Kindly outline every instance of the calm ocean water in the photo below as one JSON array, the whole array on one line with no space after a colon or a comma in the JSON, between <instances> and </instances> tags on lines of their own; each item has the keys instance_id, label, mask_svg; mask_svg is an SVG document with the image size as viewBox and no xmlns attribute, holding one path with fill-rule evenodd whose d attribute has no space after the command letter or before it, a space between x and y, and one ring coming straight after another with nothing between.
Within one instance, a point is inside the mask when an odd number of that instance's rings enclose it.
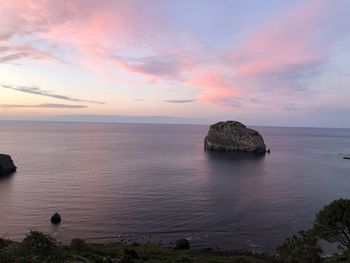
<instances>
[{"instance_id":1,"label":"calm ocean water","mask_svg":"<svg viewBox=\"0 0 350 263\"><path fill-rule=\"evenodd\" d=\"M350 154L350 129L288 128L266 127L255 127L263 136L271 154L263 156L242 154L238 155L207 152L203 151L203 140L209 126L176 125L24 122L0 122L0 152L11 154L19 170L12 176L0 178L0 235L21 240L30 229L38 229L54 235L60 241L70 241L73 237L101 239L118 235L156 242L161 240L164 244L177 238L184 237L191 239L194 247L248 248L258 246L266 250L272 250L288 236L295 232L312 226L314 214L327 203L337 198L350 198L350 161L342 159L342 154ZM62 215L63 221L57 228L50 224L50 216L57 211Z\"/></svg>"}]
</instances>

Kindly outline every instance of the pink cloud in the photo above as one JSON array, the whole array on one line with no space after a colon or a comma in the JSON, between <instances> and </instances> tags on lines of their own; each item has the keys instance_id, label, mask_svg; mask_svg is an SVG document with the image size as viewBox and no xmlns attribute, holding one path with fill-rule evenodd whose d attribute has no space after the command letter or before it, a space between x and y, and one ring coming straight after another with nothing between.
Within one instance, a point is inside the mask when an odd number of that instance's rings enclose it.
<instances>
[{"instance_id":1,"label":"pink cloud","mask_svg":"<svg viewBox=\"0 0 350 263\"><path fill-rule=\"evenodd\" d=\"M116 70L144 76L152 82L173 80L180 84L198 90L197 100L235 107L240 107L242 102L255 96L271 104L273 98L277 103L299 90L308 90L299 81L307 70L313 69L328 58L327 48L329 43L320 41L320 27L328 21L328 1L311 1L303 2L294 9L288 9L265 23L254 28L251 33L231 44L231 49L219 51L212 49L203 43L195 42L193 34L182 27L182 31L175 31L163 9L162 1L151 1L144 5L142 1L97 1L79 0L71 1L49 0L13 0L4 2L0 9L0 63L13 61L24 58L46 60L54 60L61 56L60 52L64 47L72 52L63 55L75 63L87 67L105 76L130 84L135 80L117 76L109 71ZM188 42L182 43L187 38Z\"/></svg>"},{"instance_id":2,"label":"pink cloud","mask_svg":"<svg viewBox=\"0 0 350 263\"><path fill-rule=\"evenodd\" d=\"M154 31L161 32L163 23L157 23L157 17L151 15L156 2L150 3L146 5L139 6L136 1L105 1L101 2L80 0L70 1L48 0L50 1L38 0L25 0L23 1L15 0L13 1L7 1L0 9L0 40L8 40L14 37L31 37L52 46L59 44L67 44L76 47L85 56L89 58L96 58L111 59L113 54L123 48L130 46L134 48L149 48L154 44L147 40Z\"/></svg>"},{"instance_id":3,"label":"pink cloud","mask_svg":"<svg viewBox=\"0 0 350 263\"><path fill-rule=\"evenodd\" d=\"M209 101L217 104L235 107L241 103L261 107L263 102L270 107L274 104L279 104L287 100L300 98L300 92L308 92L308 88L302 81L306 71L312 76L309 71L314 69L328 59L329 42L320 42L321 31L322 27L329 19L332 9L327 10L327 1L309 1L292 9L288 9L283 13L264 24L257 27L239 43L234 45L229 53L222 54L221 60L217 60L218 69L215 73L207 74L204 68L202 74L193 77L186 83L202 90L198 98L203 101ZM259 103L255 103L251 98L259 98ZM227 76L230 76L229 82Z\"/></svg>"},{"instance_id":4,"label":"pink cloud","mask_svg":"<svg viewBox=\"0 0 350 263\"><path fill-rule=\"evenodd\" d=\"M238 81L245 82L249 82L264 81L264 78L277 78L281 76L286 80L286 75L291 74L292 80L296 78L295 74L304 70L306 66L312 66L327 58L327 52L323 45L319 45L317 42L319 34L319 28L322 24L322 19L325 19L325 2L319 1L309 1L304 4L286 12L276 17L275 19L263 26L246 38L239 48L233 48L233 53L230 57L229 63ZM285 83L285 85L296 84L294 83Z\"/></svg>"},{"instance_id":5,"label":"pink cloud","mask_svg":"<svg viewBox=\"0 0 350 263\"><path fill-rule=\"evenodd\" d=\"M234 87L232 81L225 75L214 71L210 72L202 73L198 75L194 76L185 83L188 85L194 87L200 90L197 100L207 102L212 102L218 104L225 104L226 98L234 98L241 95L242 91L238 88ZM237 106L237 103L230 103L230 106Z\"/></svg>"}]
</instances>

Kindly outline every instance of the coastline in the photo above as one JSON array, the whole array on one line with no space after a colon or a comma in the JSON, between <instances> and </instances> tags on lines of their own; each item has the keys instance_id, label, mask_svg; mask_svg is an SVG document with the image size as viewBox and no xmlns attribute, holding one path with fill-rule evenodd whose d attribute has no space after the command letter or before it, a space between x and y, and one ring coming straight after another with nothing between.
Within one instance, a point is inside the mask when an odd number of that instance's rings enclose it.
<instances>
[{"instance_id":1,"label":"coastline","mask_svg":"<svg viewBox=\"0 0 350 263\"><path fill-rule=\"evenodd\" d=\"M149 262L176 262L180 263L203 262L203 263L210 262L248 262L255 263L274 262L274 257L266 254L258 255L243 251L233 250L221 250L209 248L205 249L185 249L167 248L151 243L125 242L103 242L99 243L87 242L82 239L74 239L68 244L63 244L58 242L50 236L36 231L32 231L20 242L0 238L0 262L7 262L38 262L122 262L126 263Z\"/></svg>"},{"instance_id":2,"label":"coastline","mask_svg":"<svg viewBox=\"0 0 350 263\"><path fill-rule=\"evenodd\" d=\"M239 250L225 250L209 248L203 249L181 249L174 247L163 247L159 245L151 243L141 243L135 242L129 243L125 241L121 242L88 242L82 239L74 239L68 244L63 244L57 241L49 235L36 231L30 231L22 241L14 241L7 239L0 238L0 262L30 262L34 263L49 262L109 262L130 263L147 262L154 263L163 262L186 263L193 263L197 262L204 263L211 263L215 262L220 263L282 263L277 254L272 255L266 254L255 254L250 252ZM347 259L346 255L342 256L333 255L333 256L323 255L322 262L329 263L343 261Z\"/></svg>"}]
</instances>

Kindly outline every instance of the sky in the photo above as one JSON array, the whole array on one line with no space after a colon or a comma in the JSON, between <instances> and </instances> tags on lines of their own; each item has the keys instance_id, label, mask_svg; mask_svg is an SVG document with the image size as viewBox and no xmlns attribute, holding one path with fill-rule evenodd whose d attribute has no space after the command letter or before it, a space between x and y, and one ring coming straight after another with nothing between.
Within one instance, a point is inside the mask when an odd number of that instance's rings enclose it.
<instances>
[{"instance_id":1,"label":"sky","mask_svg":"<svg viewBox=\"0 0 350 263\"><path fill-rule=\"evenodd\" d=\"M328 127L341 127L350 128L350 1L346 0L240 0L124 0L113 1L77 0L10 0L0 4L0 120L15 120L110 120L188 123L200 123L207 124L222 120L238 120L249 125Z\"/></svg>"}]
</instances>

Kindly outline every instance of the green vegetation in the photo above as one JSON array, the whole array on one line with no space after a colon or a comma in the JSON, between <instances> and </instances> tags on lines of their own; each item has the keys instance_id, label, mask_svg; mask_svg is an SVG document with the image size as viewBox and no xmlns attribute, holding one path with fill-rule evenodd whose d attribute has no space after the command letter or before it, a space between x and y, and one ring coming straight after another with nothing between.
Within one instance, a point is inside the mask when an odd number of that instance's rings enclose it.
<instances>
[{"instance_id":1,"label":"green vegetation","mask_svg":"<svg viewBox=\"0 0 350 263\"><path fill-rule=\"evenodd\" d=\"M16 242L0 238L0 263L35 263L50 262L54 263L73 262L80 262L87 263L91 262L126 263L139 263L143 262L158 263L236 263L262 263L266 262L287 263L314 263L323 262L327 263L344 262L350 262L350 200L342 199L334 201L322 209L316 216L313 229L299 232L286 240L282 245L277 248L277 255L273 257L265 256L260 257L252 255L209 250L198 251L167 249L157 246L149 244L136 244L128 245L121 243L112 243L99 244L87 243L83 240L79 239L75 239L68 245L63 245L57 242L50 236L37 231L32 231L24 238L22 242ZM331 242L337 242L342 253L325 259L321 257L322 249L318 241L321 239Z\"/></svg>"},{"instance_id":2,"label":"green vegetation","mask_svg":"<svg viewBox=\"0 0 350 263\"><path fill-rule=\"evenodd\" d=\"M0 239L0 263L17 263L51 262L55 263L72 262L82 262L87 263L91 262L126 263L137 263L141 262L160 263L204 263L208 262L215 263L256 263L271 262L266 258L261 258L250 255L225 255L211 251L205 251L175 250L162 248L158 246L147 244L137 244L127 245L120 243L90 244L80 239L74 239L70 245L64 246L57 243L54 239L49 236L37 231L31 231L22 242L16 242Z\"/></svg>"},{"instance_id":3,"label":"green vegetation","mask_svg":"<svg viewBox=\"0 0 350 263\"><path fill-rule=\"evenodd\" d=\"M305 262L316 263L321 261L321 256L322 250L318 243L318 239L314 235L314 233L310 230L306 231L299 231L298 235L294 235L290 238L287 238L283 244L277 248L278 257L280 261L288 263L301 263Z\"/></svg>"},{"instance_id":4,"label":"green vegetation","mask_svg":"<svg viewBox=\"0 0 350 263\"><path fill-rule=\"evenodd\" d=\"M339 199L334 201L328 205L323 208L316 216L314 227L315 234L319 237L326 240L330 242L339 242L343 246L349 249L350 247L350 200L343 199Z\"/></svg>"},{"instance_id":5,"label":"green vegetation","mask_svg":"<svg viewBox=\"0 0 350 263\"><path fill-rule=\"evenodd\" d=\"M340 199L332 202L317 213L312 230L300 231L297 235L293 235L291 238L287 238L283 244L277 248L277 260L288 263L297 263L308 262L312 263L323 262L350 262L350 200L344 199ZM322 249L318 242L320 238L329 242L338 242L338 248L344 252L339 255L335 255L331 258L323 259L321 257Z\"/></svg>"}]
</instances>

